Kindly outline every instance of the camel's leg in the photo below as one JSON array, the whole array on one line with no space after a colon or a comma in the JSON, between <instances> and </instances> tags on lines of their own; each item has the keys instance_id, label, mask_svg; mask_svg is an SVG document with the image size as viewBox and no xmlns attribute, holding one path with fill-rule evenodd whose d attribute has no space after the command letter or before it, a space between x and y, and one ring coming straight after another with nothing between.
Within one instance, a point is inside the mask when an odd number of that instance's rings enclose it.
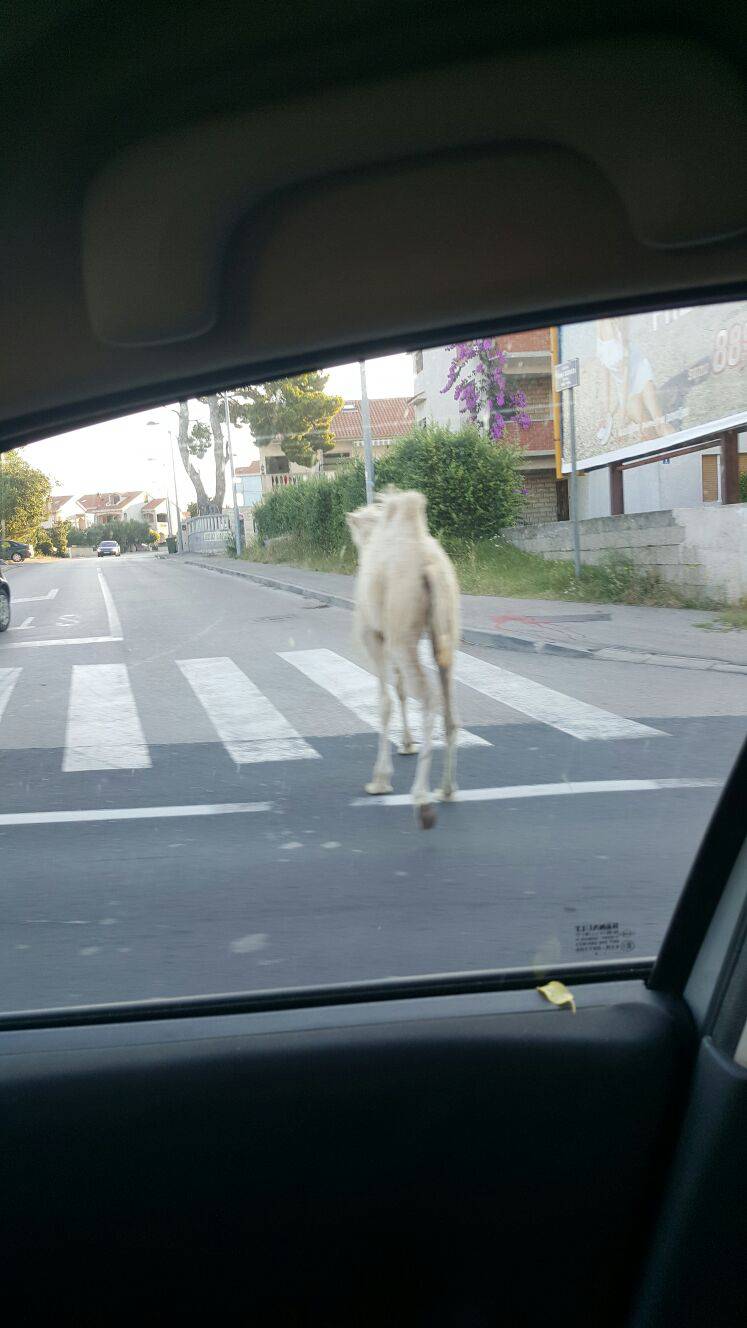
<instances>
[{"instance_id":1,"label":"camel's leg","mask_svg":"<svg viewBox=\"0 0 747 1328\"><path fill-rule=\"evenodd\" d=\"M456 771L458 726L453 695L453 682L451 665L443 666L439 665L439 675L443 704L445 735L445 750L443 779L439 797L445 800L451 799L456 791Z\"/></svg>"},{"instance_id":2,"label":"camel's leg","mask_svg":"<svg viewBox=\"0 0 747 1328\"><path fill-rule=\"evenodd\" d=\"M407 694L401 669L395 665L394 669L395 683L401 711L402 723L402 738L399 753L405 755L415 754L418 750L410 731L407 716Z\"/></svg>"},{"instance_id":3,"label":"camel's leg","mask_svg":"<svg viewBox=\"0 0 747 1328\"><path fill-rule=\"evenodd\" d=\"M380 722L378 750L371 781L365 787L367 793L374 795L388 794L392 792L391 776L393 767L390 753L389 728L392 707L388 684L387 669L387 655L383 638L380 633L367 631L364 638L366 647L376 667L379 689L379 702Z\"/></svg>"},{"instance_id":4,"label":"camel's leg","mask_svg":"<svg viewBox=\"0 0 747 1328\"><path fill-rule=\"evenodd\" d=\"M422 708L423 735L419 752L415 778L411 792L420 824L424 829L431 828L435 822L435 814L430 787L430 771L432 748L433 705L429 679L419 660L416 641L408 653L407 664L407 671L412 680L414 693Z\"/></svg>"}]
</instances>

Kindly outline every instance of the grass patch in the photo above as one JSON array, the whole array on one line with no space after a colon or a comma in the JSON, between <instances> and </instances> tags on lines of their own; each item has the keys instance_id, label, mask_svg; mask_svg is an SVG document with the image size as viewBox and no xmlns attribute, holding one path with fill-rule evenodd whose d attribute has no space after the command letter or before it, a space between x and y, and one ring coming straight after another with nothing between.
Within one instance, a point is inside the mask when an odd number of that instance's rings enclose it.
<instances>
[{"instance_id":1,"label":"grass patch","mask_svg":"<svg viewBox=\"0 0 747 1328\"><path fill-rule=\"evenodd\" d=\"M354 548L346 544L340 550L328 553L321 550L317 545L301 536L289 534L275 538L263 548L258 541L250 541L241 558L257 563L292 566L316 571L354 574L357 569L357 561Z\"/></svg>"},{"instance_id":2,"label":"grass patch","mask_svg":"<svg viewBox=\"0 0 747 1328\"><path fill-rule=\"evenodd\" d=\"M455 565L463 593L518 598L565 599L570 601L702 609L714 607L711 603L689 597L661 580L657 573L636 567L629 558L612 555L598 564L583 567L580 578L575 577L572 563L562 560L546 560L537 555L526 553L501 540L486 540L473 543L452 538L443 541ZM253 562L294 566L322 572L354 573L357 565L355 551L348 543L335 552L324 552L304 537L285 534L263 548L255 540L242 556ZM724 611L724 619L747 614L746 608ZM744 621L729 621L730 626L745 626Z\"/></svg>"},{"instance_id":3,"label":"grass patch","mask_svg":"<svg viewBox=\"0 0 747 1328\"><path fill-rule=\"evenodd\" d=\"M694 625L704 630L718 631L747 630L747 598L743 598L738 604L722 609L716 619L712 621L698 623Z\"/></svg>"},{"instance_id":4,"label":"grass patch","mask_svg":"<svg viewBox=\"0 0 747 1328\"><path fill-rule=\"evenodd\" d=\"M466 593L523 598L567 599L582 602L611 603L660 607L697 608L711 607L702 600L696 600L664 582L656 572L637 567L629 557L612 554L604 557L599 563L583 566L577 579L571 562L564 560L549 560L519 550L504 541L481 541L473 545L450 541L449 551L456 565L462 590Z\"/></svg>"}]
</instances>

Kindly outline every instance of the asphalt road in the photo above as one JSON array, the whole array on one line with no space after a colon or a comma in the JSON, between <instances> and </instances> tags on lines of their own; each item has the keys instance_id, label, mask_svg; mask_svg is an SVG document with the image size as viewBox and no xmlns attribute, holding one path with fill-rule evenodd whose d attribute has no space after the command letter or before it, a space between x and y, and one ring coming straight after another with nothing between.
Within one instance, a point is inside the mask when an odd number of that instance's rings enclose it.
<instances>
[{"instance_id":1,"label":"asphalt road","mask_svg":"<svg viewBox=\"0 0 747 1328\"><path fill-rule=\"evenodd\" d=\"M7 568L14 598L13 628L0 639L0 898L1 1006L6 1010L337 982L401 975L655 953L716 798L747 728L747 690L743 676L472 649L460 655L458 701L465 736L459 752L459 783L466 799L441 809L435 830L420 832L408 805L364 797L376 747L368 663L352 640L350 613L151 555L130 555L116 561L78 560ZM395 791L405 795L414 774L413 758L395 757Z\"/></svg>"}]
</instances>

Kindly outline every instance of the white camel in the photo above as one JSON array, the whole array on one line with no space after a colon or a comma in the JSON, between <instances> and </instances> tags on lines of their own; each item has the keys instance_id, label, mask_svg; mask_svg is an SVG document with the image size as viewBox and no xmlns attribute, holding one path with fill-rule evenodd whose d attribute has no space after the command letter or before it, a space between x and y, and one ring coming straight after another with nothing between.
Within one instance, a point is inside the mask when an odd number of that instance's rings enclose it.
<instances>
[{"instance_id":1,"label":"white camel","mask_svg":"<svg viewBox=\"0 0 747 1328\"><path fill-rule=\"evenodd\" d=\"M425 496L417 491L399 492L390 488L373 503L348 514L347 522L360 557L355 602L356 632L375 665L379 686L380 714L379 745L371 782L365 788L372 795L390 794L392 767L389 737L391 714L389 672L391 668L402 713L402 754L419 753L412 795L421 826L428 829L436 822L430 785L434 698L429 676L418 655L421 636L429 636L438 673L446 743L443 782L437 797L450 800L455 791L457 723L453 698L453 662L459 639L459 588L454 568L438 542L428 533ZM407 689L422 706L422 741L418 751L407 722Z\"/></svg>"}]
</instances>

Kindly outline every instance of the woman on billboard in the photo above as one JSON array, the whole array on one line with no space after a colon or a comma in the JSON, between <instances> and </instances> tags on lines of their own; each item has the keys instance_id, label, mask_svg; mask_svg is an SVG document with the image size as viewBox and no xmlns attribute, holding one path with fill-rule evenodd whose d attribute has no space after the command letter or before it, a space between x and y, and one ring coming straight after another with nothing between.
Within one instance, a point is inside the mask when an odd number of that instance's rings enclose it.
<instances>
[{"instance_id":1,"label":"woman on billboard","mask_svg":"<svg viewBox=\"0 0 747 1328\"><path fill-rule=\"evenodd\" d=\"M609 318L596 321L596 357L604 369L606 416L601 420L597 433L597 441L602 447L608 443L613 431L615 414L619 413L618 435L631 435L630 441L664 436L675 432L667 422L659 401L652 369L648 359L629 337L629 318ZM633 429L627 424L632 421Z\"/></svg>"}]
</instances>

